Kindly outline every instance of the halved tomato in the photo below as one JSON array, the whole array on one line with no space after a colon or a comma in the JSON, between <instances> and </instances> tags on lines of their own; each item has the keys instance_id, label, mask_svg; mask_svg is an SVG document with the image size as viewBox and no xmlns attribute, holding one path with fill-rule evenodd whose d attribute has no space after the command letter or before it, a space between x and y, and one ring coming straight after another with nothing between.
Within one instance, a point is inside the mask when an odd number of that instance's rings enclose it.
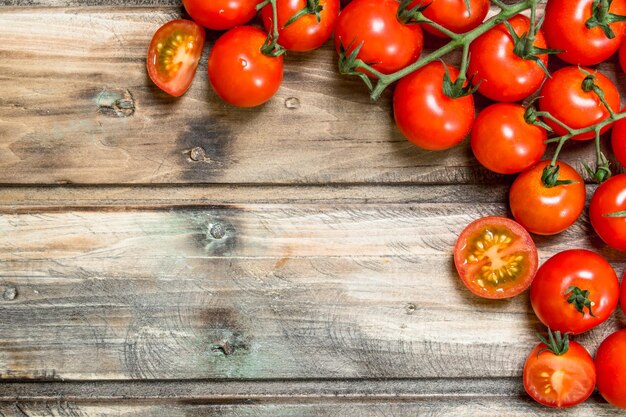
<instances>
[{"instance_id":1,"label":"halved tomato","mask_svg":"<svg viewBox=\"0 0 626 417\"><path fill-rule=\"evenodd\" d=\"M543 342L537 345L529 355L525 363L523 373L523 381L525 390L534 400L544 405L557 408L574 406L586 400L592 393L595 387L596 379L596 371L593 359L585 348L576 342L567 340L567 335L563 339L560 335L556 338L559 342L557 348L553 348ZM551 336L548 343L554 342L555 337Z\"/></svg>"},{"instance_id":2,"label":"halved tomato","mask_svg":"<svg viewBox=\"0 0 626 417\"><path fill-rule=\"evenodd\" d=\"M178 97L185 93L192 83L205 41L205 30L193 21L187 20L173 20L160 27L154 35L150 44L147 55L147 67L148 73L153 82L162 90L173 96Z\"/></svg>"},{"instance_id":3,"label":"halved tomato","mask_svg":"<svg viewBox=\"0 0 626 417\"><path fill-rule=\"evenodd\" d=\"M459 236L454 251L454 259L456 268L465 286L475 294L484 298L497 299L508 298L518 295L529 287L537 270L538 258L536 247L531 237L523 227L514 221L503 217L489 216L477 220L468 225Z\"/></svg>"}]
</instances>

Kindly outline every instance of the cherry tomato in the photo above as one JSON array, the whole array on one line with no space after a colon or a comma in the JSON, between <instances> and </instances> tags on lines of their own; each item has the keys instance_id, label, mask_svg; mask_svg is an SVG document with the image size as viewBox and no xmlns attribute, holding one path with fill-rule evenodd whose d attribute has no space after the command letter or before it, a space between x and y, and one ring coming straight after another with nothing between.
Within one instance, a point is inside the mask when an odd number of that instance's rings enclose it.
<instances>
[{"instance_id":1,"label":"cherry tomato","mask_svg":"<svg viewBox=\"0 0 626 417\"><path fill-rule=\"evenodd\" d=\"M315 49L323 45L333 32L339 13L339 0L318 0L322 10L320 13L320 21L318 22L315 14L307 14L300 16L297 20L285 27L284 26L295 14L307 6L307 0L277 0L276 4L279 35L279 44L288 50L301 52ZM262 9L262 17L264 26L268 32L272 30L272 8L269 4Z\"/></svg>"},{"instance_id":2,"label":"cherry tomato","mask_svg":"<svg viewBox=\"0 0 626 417\"><path fill-rule=\"evenodd\" d=\"M621 174L610 178L599 186L596 190L591 200L589 210L589 215L593 228L606 244L614 248L622 251L626 251L626 174ZM625 216L617 217L606 216L612 214L624 212Z\"/></svg>"},{"instance_id":3,"label":"cherry tomato","mask_svg":"<svg viewBox=\"0 0 626 417\"><path fill-rule=\"evenodd\" d=\"M257 28L249 26L239 26L227 32L216 41L209 57L208 68L209 79L216 93L225 101L236 106L245 107L251 107L259 105L269 100L277 91L282 81L283 75L283 58L266 56L260 50L266 39L266 33Z\"/></svg>"},{"instance_id":4,"label":"cherry tomato","mask_svg":"<svg viewBox=\"0 0 626 417\"><path fill-rule=\"evenodd\" d=\"M621 288L620 299L620 303L623 314L626 315L626 271L622 277Z\"/></svg>"},{"instance_id":5,"label":"cherry tomato","mask_svg":"<svg viewBox=\"0 0 626 417\"><path fill-rule=\"evenodd\" d=\"M423 35L420 26L416 24L403 24L399 22L396 16L399 4L396 0L353 0L341 11L335 30L335 46L339 53L341 44L350 52L363 43L357 57L365 62L371 63L373 68L385 74L397 71L416 61L421 53L423 46Z\"/></svg>"},{"instance_id":6,"label":"cherry tomato","mask_svg":"<svg viewBox=\"0 0 626 417\"><path fill-rule=\"evenodd\" d=\"M544 343L540 343L532 350L525 363L523 373L524 388L533 399L543 405L557 408L574 406L583 402L591 395L595 387L596 377L596 371L593 359L585 348L575 341L569 341L569 346L566 352L558 355L550 350L545 350L548 346Z\"/></svg>"},{"instance_id":7,"label":"cherry tomato","mask_svg":"<svg viewBox=\"0 0 626 417\"><path fill-rule=\"evenodd\" d=\"M227 30L246 23L256 16L256 7L260 0L183 0L183 5L190 16L199 24L209 29L216 30Z\"/></svg>"},{"instance_id":8,"label":"cherry tomato","mask_svg":"<svg viewBox=\"0 0 626 417\"><path fill-rule=\"evenodd\" d=\"M556 161L559 168L559 180L567 180L574 181L574 183L547 187L542 183L542 174L545 167L549 165L551 161L543 161L518 175L512 186L509 195L510 208L515 219L530 232L541 235L551 235L559 233L571 226L578 218L584 209L586 194L583 178L569 165L560 161Z\"/></svg>"},{"instance_id":9,"label":"cherry tomato","mask_svg":"<svg viewBox=\"0 0 626 417\"><path fill-rule=\"evenodd\" d=\"M594 91L584 91L582 85L586 75L577 67L570 66L559 69L544 84L541 90L539 101L540 110L549 112L556 118L571 128L575 129L588 127L598 123L608 117L610 114ZM604 92L606 101L615 112L619 112L620 104L620 97L617 89L613 82L601 73L595 73L596 83ZM544 119L546 123L553 128L556 134L565 136L567 130L548 119ZM591 139L595 137L593 132L573 136L573 140L582 140ZM593 69L583 68L587 72L593 73ZM611 127L606 126L600 132L604 132Z\"/></svg>"},{"instance_id":10,"label":"cherry tomato","mask_svg":"<svg viewBox=\"0 0 626 417\"><path fill-rule=\"evenodd\" d=\"M496 103L486 108L479 114L474 123L471 134L471 146L474 154L481 164L492 171L503 174L511 174L520 172L538 163L541 159L546 149L547 132L543 128L526 122L524 118L525 108L520 105L504 103Z\"/></svg>"},{"instance_id":11,"label":"cherry tomato","mask_svg":"<svg viewBox=\"0 0 626 417\"><path fill-rule=\"evenodd\" d=\"M611 23L610 26L615 34L614 39L609 39L600 27L588 29L586 23L592 15L592 5L595 0L551 0L546 3L545 18L543 29L550 48L565 50L557 55L564 61L576 65L594 65L606 60L617 51L622 40L625 27L624 23ZM626 15L626 0L613 0L609 9L612 14Z\"/></svg>"},{"instance_id":12,"label":"cherry tomato","mask_svg":"<svg viewBox=\"0 0 626 417\"><path fill-rule=\"evenodd\" d=\"M431 150L440 150L447 149L461 142L470 132L475 116L473 97L470 95L454 99L445 95L443 91L443 82L445 71L443 64L437 61L425 66L400 80L394 92L393 105L395 120L398 127L405 137L420 148ZM454 82L458 75L458 70L451 66L447 66L451 78Z\"/></svg>"},{"instance_id":13,"label":"cherry tomato","mask_svg":"<svg viewBox=\"0 0 626 417\"><path fill-rule=\"evenodd\" d=\"M529 96L539 88L546 77L545 73L535 61L521 58L514 53L514 42L505 24L500 24L482 35L471 43L468 75L475 75L473 80L474 84L480 83L478 91L485 96L493 100L501 102L513 102L521 100ZM508 20L517 35L521 35L529 31L530 20L522 15L517 15ZM540 29L537 35L534 45L541 48L546 48L546 42ZM540 59L547 67L548 55L541 55Z\"/></svg>"},{"instance_id":14,"label":"cherry tomato","mask_svg":"<svg viewBox=\"0 0 626 417\"><path fill-rule=\"evenodd\" d=\"M514 221L503 217L490 216L479 219L469 224L461 233L454 248L454 258L456 269L466 287L475 294L483 298L498 299L514 297L527 289L530 285L537 269L538 261L536 246L527 231Z\"/></svg>"},{"instance_id":15,"label":"cherry tomato","mask_svg":"<svg viewBox=\"0 0 626 417\"><path fill-rule=\"evenodd\" d=\"M549 259L539 268L531 285L530 296L532 307L539 320L549 328L565 333L579 334L587 331L599 325L608 319L618 305L619 285L617 275L609 263L602 256L587 250L568 250L557 254Z\"/></svg>"},{"instance_id":16,"label":"cherry tomato","mask_svg":"<svg viewBox=\"0 0 626 417\"><path fill-rule=\"evenodd\" d=\"M188 90L193 80L205 41L205 30L191 20L173 20L160 27L155 33L150 44L147 55L147 71L153 82L162 90L173 96L179 97Z\"/></svg>"},{"instance_id":17,"label":"cherry tomato","mask_svg":"<svg viewBox=\"0 0 626 417\"><path fill-rule=\"evenodd\" d=\"M619 408L626 409L626 329L622 329L608 336L601 344L596 352L595 361L597 372L597 389L607 402Z\"/></svg>"},{"instance_id":18,"label":"cherry tomato","mask_svg":"<svg viewBox=\"0 0 626 417\"><path fill-rule=\"evenodd\" d=\"M469 10L464 0L432 0L423 12L424 16L451 31L458 34L467 32L477 27L485 18L489 10L490 4L489 0L469 0ZM447 37L443 33L427 24L422 27L430 33L440 37ZM414 7L420 4L420 0L415 0L410 7Z\"/></svg>"},{"instance_id":19,"label":"cherry tomato","mask_svg":"<svg viewBox=\"0 0 626 417\"><path fill-rule=\"evenodd\" d=\"M616 158L620 164L624 167L626 167L626 119L621 119L613 124L612 135L612 146L613 152ZM626 107L624 107L621 112L626 111Z\"/></svg>"}]
</instances>

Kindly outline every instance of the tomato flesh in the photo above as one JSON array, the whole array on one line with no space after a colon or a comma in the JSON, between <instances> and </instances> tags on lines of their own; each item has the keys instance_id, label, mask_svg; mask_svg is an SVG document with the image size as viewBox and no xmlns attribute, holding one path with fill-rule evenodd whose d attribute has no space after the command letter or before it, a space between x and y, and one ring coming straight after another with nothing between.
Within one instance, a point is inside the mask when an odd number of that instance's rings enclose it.
<instances>
[{"instance_id":1,"label":"tomato flesh","mask_svg":"<svg viewBox=\"0 0 626 417\"><path fill-rule=\"evenodd\" d=\"M565 354L558 356L550 351L539 352L548 346L542 343L535 347L526 360L523 372L523 379L525 390L534 400L546 406L558 408L574 406L586 400L592 393L595 387L596 373L593 360L585 348L576 342L570 340L569 349Z\"/></svg>"},{"instance_id":2,"label":"tomato flesh","mask_svg":"<svg viewBox=\"0 0 626 417\"><path fill-rule=\"evenodd\" d=\"M603 341L596 352L595 363L597 370L597 389L607 402L619 408L626 409L626 328L612 334Z\"/></svg>"},{"instance_id":3,"label":"tomato flesh","mask_svg":"<svg viewBox=\"0 0 626 417\"><path fill-rule=\"evenodd\" d=\"M147 57L147 67L148 73L153 82L162 90L173 96L178 97L185 93L192 83L198 64L205 40L205 30L194 22L187 20L175 20L167 23L159 28L154 35L149 47Z\"/></svg>"},{"instance_id":4,"label":"tomato flesh","mask_svg":"<svg viewBox=\"0 0 626 417\"><path fill-rule=\"evenodd\" d=\"M455 266L463 282L470 291L477 295L485 298L496 299L508 298L518 295L529 287L537 269L538 261L536 247L529 234L517 223L507 218L491 216L474 221L463 230L456 243L454 251Z\"/></svg>"}]
</instances>

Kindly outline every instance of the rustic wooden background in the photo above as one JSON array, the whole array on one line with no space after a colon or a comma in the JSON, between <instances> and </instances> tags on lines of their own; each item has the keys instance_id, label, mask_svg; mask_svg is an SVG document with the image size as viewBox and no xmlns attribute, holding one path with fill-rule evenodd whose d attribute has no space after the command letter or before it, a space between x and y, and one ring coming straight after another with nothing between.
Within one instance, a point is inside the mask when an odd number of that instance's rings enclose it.
<instances>
[{"instance_id":1,"label":"rustic wooden background","mask_svg":"<svg viewBox=\"0 0 626 417\"><path fill-rule=\"evenodd\" d=\"M512 179L488 173L475 162L467 143L445 152L422 152L404 140L393 125L389 92L372 104L360 82L339 77L331 45L311 54L286 56L285 82L274 99L259 109L236 109L219 101L206 81L206 50L191 90L181 99L170 98L151 84L144 67L146 48L156 27L182 14L179 0L0 0L0 416L364 416L620 415L596 395L573 411L549 412L525 396L520 376L524 359L536 342L534 333L542 330L524 295L510 301L484 301L468 293L455 274L451 255L456 236L468 222L485 215L507 215L507 189ZM542 260L566 248L590 248L608 258L620 274L626 268L626 255L609 249L594 235L585 214L571 229L556 237L536 238ZM605 336L626 322L617 312L607 324L577 339L593 352ZM563 158L581 169L583 161L593 161L592 143L571 145ZM601 67L626 93L626 79L613 59ZM209 33L209 48L217 36Z\"/></svg>"}]
</instances>

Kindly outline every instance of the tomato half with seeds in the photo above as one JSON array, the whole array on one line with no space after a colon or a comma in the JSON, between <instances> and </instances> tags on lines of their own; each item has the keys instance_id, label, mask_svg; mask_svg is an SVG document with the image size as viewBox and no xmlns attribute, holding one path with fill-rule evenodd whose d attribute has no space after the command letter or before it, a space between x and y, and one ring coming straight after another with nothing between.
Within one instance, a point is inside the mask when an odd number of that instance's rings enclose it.
<instances>
[{"instance_id":1,"label":"tomato half with seeds","mask_svg":"<svg viewBox=\"0 0 626 417\"><path fill-rule=\"evenodd\" d=\"M600 185L595 191L590 203L589 210L589 215L593 228L606 244L614 248L622 251L626 251L626 174L620 174L610 178Z\"/></svg>"},{"instance_id":2,"label":"tomato half with seeds","mask_svg":"<svg viewBox=\"0 0 626 417\"><path fill-rule=\"evenodd\" d=\"M190 17L199 24L209 29L216 30L227 30L246 23L256 16L257 12L256 7L260 0L183 0L183 4Z\"/></svg>"},{"instance_id":3,"label":"tomato half with seeds","mask_svg":"<svg viewBox=\"0 0 626 417\"><path fill-rule=\"evenodd\" d=\"M431 0L423 11L424 16L447 29L458 34L464 33L473 29L482 23L489 10L490 4L489 0L469 0L469 9L466 0ZM443 33L427 24L422 25L426 31L440 37L447 37ZM420 0L416 0L409 7L414 7L420 4Z\"/></svg>"},{"instance_id":4,"label":"tomato half with seeds","mask_svg":"<svg viewBox=\"0 0 626 417\"><path fill-rule=\"evenodd\" d=\"M596 352L595 361L597 372L597 387L599 392L607 402L619 408L626 409L626 329L622 329L608 336L601 344Z\"/></svg>"},{"instance_id":5,"label":"tomato half with seeds","mask_svg":"<svg viewBox=\"0 0 626 417\"><path fill-rule=\"evenodd\" d=\"M624 167L626 167L626 119L621 119L614 123L612 131L612 146L613 152L616 158L620 164ZM622 112L626 111L626 107L622 108Z\"/></svg>"},{"instance_id":6,"label":"tomato half with seeds","mask_svg":"<svg viewBox=\"0 0 626 417\"><path fill-rule=\"evenodd\" d=\"M557 185L550 187L545 186L542 180L544 168L550 165L550 161L543 161L522 172L513 183L509 192L509 198L510 208L514 218L529 232L541 235L552 235L562 232L574 223L580 216L584 208L586 200L586 192L583 178L569 164L559 161L555 164L559 166L558 181L569 181L573 183Z\"/></svg>"},{"instance_id":7,"label":"tomato half with seeds","mask_svg":"<svg viewBox=\"0 0 626 417\"><path fill-rule=\"evenodd\" d=\"M179 97L188 90L193 80L205 41L205 30L193 21L185 20L173 20L160 27L155 33L150 44L147 55L147 67L148 73L153 82L162 90L173 96Z\"/></svg>"},{"instance_id":8,"label":"tomato half with seeds","mask_svg":"<svg viewBox=\"0 0 626 417\"><path fill-rule=\"evenodd\" d=\"M602 256L587 250L569 250L559 253L547 260L538 270L532 283L530 291L531 304L535 313L541 322L549 328L565 333L579 334L587 331L599 325L608 319L618 305L619 287L617 275L611 266Z\"/></svg>"},{"instance_id":9,"label":"tomato half with seeds","mask_svg":"<svg viewBox=\"0 0 626 417\"><path fill-rule=\"evenodd\" d=\"M536 401L546 406L555 408L570 407L584 402L592 393L595 387L596 377L596 371L593 359L585 348L575 341L568 341L567 346L563 344L559 334L560 343L552 351L547 343L541 343L532 350L525 363L523 371L523 381L526 392Z\"/></svg>"},{"instance_id":10,"label":"tomato half with seeds","mask_svg":"<svg viewBox=\"0 0 626 417\"><path fill-rule=\"evenodd\" d=\"M520 225L514 221L503 217L489 216L477 220L469 224L461 233L454 248L454 259L456 268L465 286L472 292L480 297L492 299L500 299L513 297L525 291L530 285L537 269L538 261L536 246L527 231Z\"/></svg>"}]
</instances>

